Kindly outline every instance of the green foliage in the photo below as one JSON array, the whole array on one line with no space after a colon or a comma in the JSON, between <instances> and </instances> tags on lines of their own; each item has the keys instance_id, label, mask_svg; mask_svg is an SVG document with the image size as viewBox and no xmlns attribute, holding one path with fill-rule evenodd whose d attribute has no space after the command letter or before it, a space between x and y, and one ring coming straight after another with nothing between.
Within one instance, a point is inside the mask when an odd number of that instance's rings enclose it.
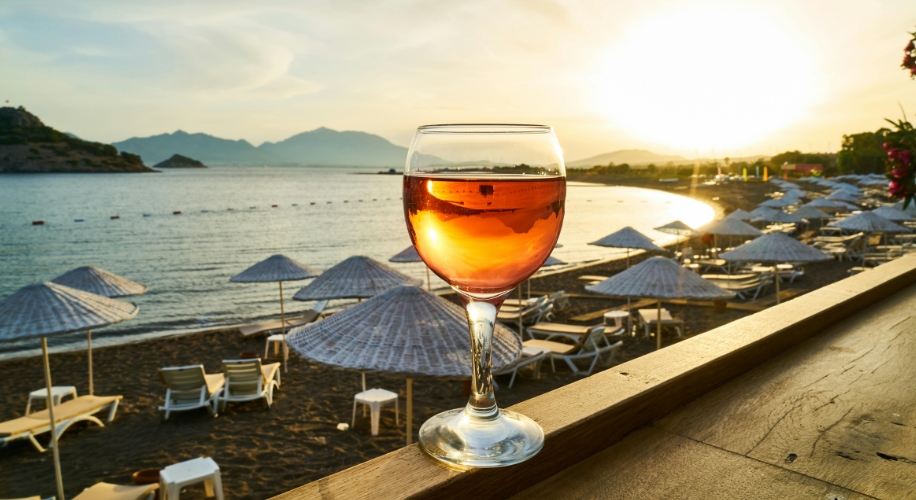
<instances>
[{"instance_id":1,"label":"green foliage","mask_svg":"<svg viewBox=\"0 0 916 500\"><path fill-rule=\"evenodd\" d=\"M841 174L850 173L864 174L873 173L884 173L886 166L886 154L881 146L886 140L889 130L884 127L875 132L868 132L843 136L842 148L837 157L837 164L838 170Z\"/></svg>"}]
</instances>

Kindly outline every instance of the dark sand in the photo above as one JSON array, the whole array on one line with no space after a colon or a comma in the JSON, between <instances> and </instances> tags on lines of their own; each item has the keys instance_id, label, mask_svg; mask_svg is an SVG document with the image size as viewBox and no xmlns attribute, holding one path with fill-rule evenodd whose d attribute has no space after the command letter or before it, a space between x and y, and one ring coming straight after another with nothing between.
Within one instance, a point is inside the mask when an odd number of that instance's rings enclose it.
<instances>
[{"instance_id":1,"label":"dark sand","mask_svg":"<svg viewBox=\"0 0 916 500\"><path fill-rule=\"evenodd\" d=\"M155 373L159 367L202 363L210 374L218 371L221 359L234 359L243 351L263 352L263 339L242 340L234 329L103 348L94 351L96 394L125 396L114 422L104 428L78 423L62 437L60 449L65 488L70 498L97 481L129 484L131 474L139 469L158 468L199 456L211 456L220 466L227 499L265 499L405 445L405 378L368 374L368 384L400 393L400 426L396 426L391 407L383 408L379 437L370 437L369 420L358 411L355 429L344 432L336 430L337 423L350 421L353 395L360 391L360 375L313 364L293 356L271 410L262 402L231 405L215 419L202 410L174 414L168 423L160 423L157 412L165 392ZM25 440L0 448L0 497L55 495L51 452L39 453ZM29 392L43 387L42 360L33 358L0 363L0 419L11 419L23 414ZM418 380L414 382L414 432L425 419L442 410L462 406L466 401L460 381ZM727 212L737 208L752 209L773 188L765 183L696 188L692 195ZM509 390L507 377L497 378L503 387L496 393L500 405L509 406L577 380L567 369L559 367L555 375L547 367L536 382L527 373ZM750 313L730 310L717 314L709 307L665 305L673 315L687 322L684 339L667 330L662 337L666 346L725 324ZM576 278L583 274L610 275L624 268L624 262L618 261L532 280L531 291L563 290L584 295L583 283ZM51 355L51 371L55 385L75 385L82 395L87 393L87 359L84 351ZM783 289L811 290L845 277L851 264L832 262L806 266L807 275ZM554 321L564 322L577 315L621 305L624 301L599 298L571 300L570 309L558 312ZM654 351L655 338L627 337L616 359L620 362ZM203 498L203 487L190 487L182 498ZM685 190L671 189L675 193L689 195ZM646 257L631 258L634 263Z\"/></svg>"}]
</instances>

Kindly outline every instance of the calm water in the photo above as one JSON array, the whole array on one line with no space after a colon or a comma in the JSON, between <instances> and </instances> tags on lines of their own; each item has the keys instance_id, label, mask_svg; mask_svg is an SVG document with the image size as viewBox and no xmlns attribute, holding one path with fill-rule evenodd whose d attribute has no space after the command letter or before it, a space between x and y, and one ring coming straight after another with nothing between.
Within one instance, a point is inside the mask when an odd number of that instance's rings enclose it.
<instances>
[{"instance_id":1,"label":"calm water","mask_svg":"<svg viewBox=\"0 0 916 500\"><path fill-rule=\"evenodd\" d=\"M160 174L78 174L0 175L0 299L30 282L47 281L79 265L94 265L149 286L147 295L125 299L141 305L136 319L94 332L94 342L100 345L203 328L239 324L278 315L277 284L230 284L229 277L278 252L324 270L352 255L365 255L383 262L409 245L400 198L401 176L358 175L372 170L304 168L230 168L164 172ZM705 204L683 197L645 189L571 184L568 190L567 216L555 257L571 263L609 257L617 252L586 244L629 224L662 244L673 237L650 229L678 218L695 227L712 219L713 211ZM38 341L21 344L0 344L0 359L36 353ZM56 349L84 347L84 334L74 334L50 339ZM390 264L403 272L425 279L423 264ZM287 300L287 311L292 313L309 308L311 304ZM286 282L284 288L286 299L307 282ZM45 220L45 226L31 226L32 220ZM434 277L433 286L445 286Z\"/></svg>"}]
</instances>

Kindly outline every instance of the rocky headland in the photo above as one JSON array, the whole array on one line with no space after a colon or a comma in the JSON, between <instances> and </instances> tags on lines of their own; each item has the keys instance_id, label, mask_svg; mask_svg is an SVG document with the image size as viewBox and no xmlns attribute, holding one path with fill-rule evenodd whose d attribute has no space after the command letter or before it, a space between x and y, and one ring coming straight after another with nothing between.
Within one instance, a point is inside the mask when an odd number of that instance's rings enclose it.
<instances>
[{"instance_id":1,"label":"rocky headland","mask_svg":"<svg viewBox=\"0 0 916 500\"><path fill-rule=\"evenodd\" d=\"M24 108L0 107L0 173L117 173L156 172L146 167L139 156L124 152L119 153L117 149L110 145L81 140L44 125L38 117L30 113Z\"/></svg>"},{"instance_id":2,"label":"rocky headland","mask_svg":"<svg viewBox=\"0 0 916 500\"><path fill-rule=\"evenodd\" d=\"M178 154L174 154L172 157L153 166L154 169L173 169L202 168L209 168L200 161Z\"/></svg>"}]
</instances>

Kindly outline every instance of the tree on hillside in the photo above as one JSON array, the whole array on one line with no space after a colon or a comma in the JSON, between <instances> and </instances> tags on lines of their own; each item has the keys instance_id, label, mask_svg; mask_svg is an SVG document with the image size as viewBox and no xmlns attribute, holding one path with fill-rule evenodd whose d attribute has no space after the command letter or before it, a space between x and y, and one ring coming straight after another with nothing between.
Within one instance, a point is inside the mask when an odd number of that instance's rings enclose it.
<instances>
[{"instance_id":1,"label":"tree on hillside","mask_svg":"<svg viewBox=\"0 0 916 500\"><path fill-rule=\"evenodd\" d=\"M875 132L867 132L843 136L842 147L837 157L839 173L856 173L860 174L873 173L884 173L887 155L882 146L890 130L882 128Z\"/></svg>"}]
</instances>

